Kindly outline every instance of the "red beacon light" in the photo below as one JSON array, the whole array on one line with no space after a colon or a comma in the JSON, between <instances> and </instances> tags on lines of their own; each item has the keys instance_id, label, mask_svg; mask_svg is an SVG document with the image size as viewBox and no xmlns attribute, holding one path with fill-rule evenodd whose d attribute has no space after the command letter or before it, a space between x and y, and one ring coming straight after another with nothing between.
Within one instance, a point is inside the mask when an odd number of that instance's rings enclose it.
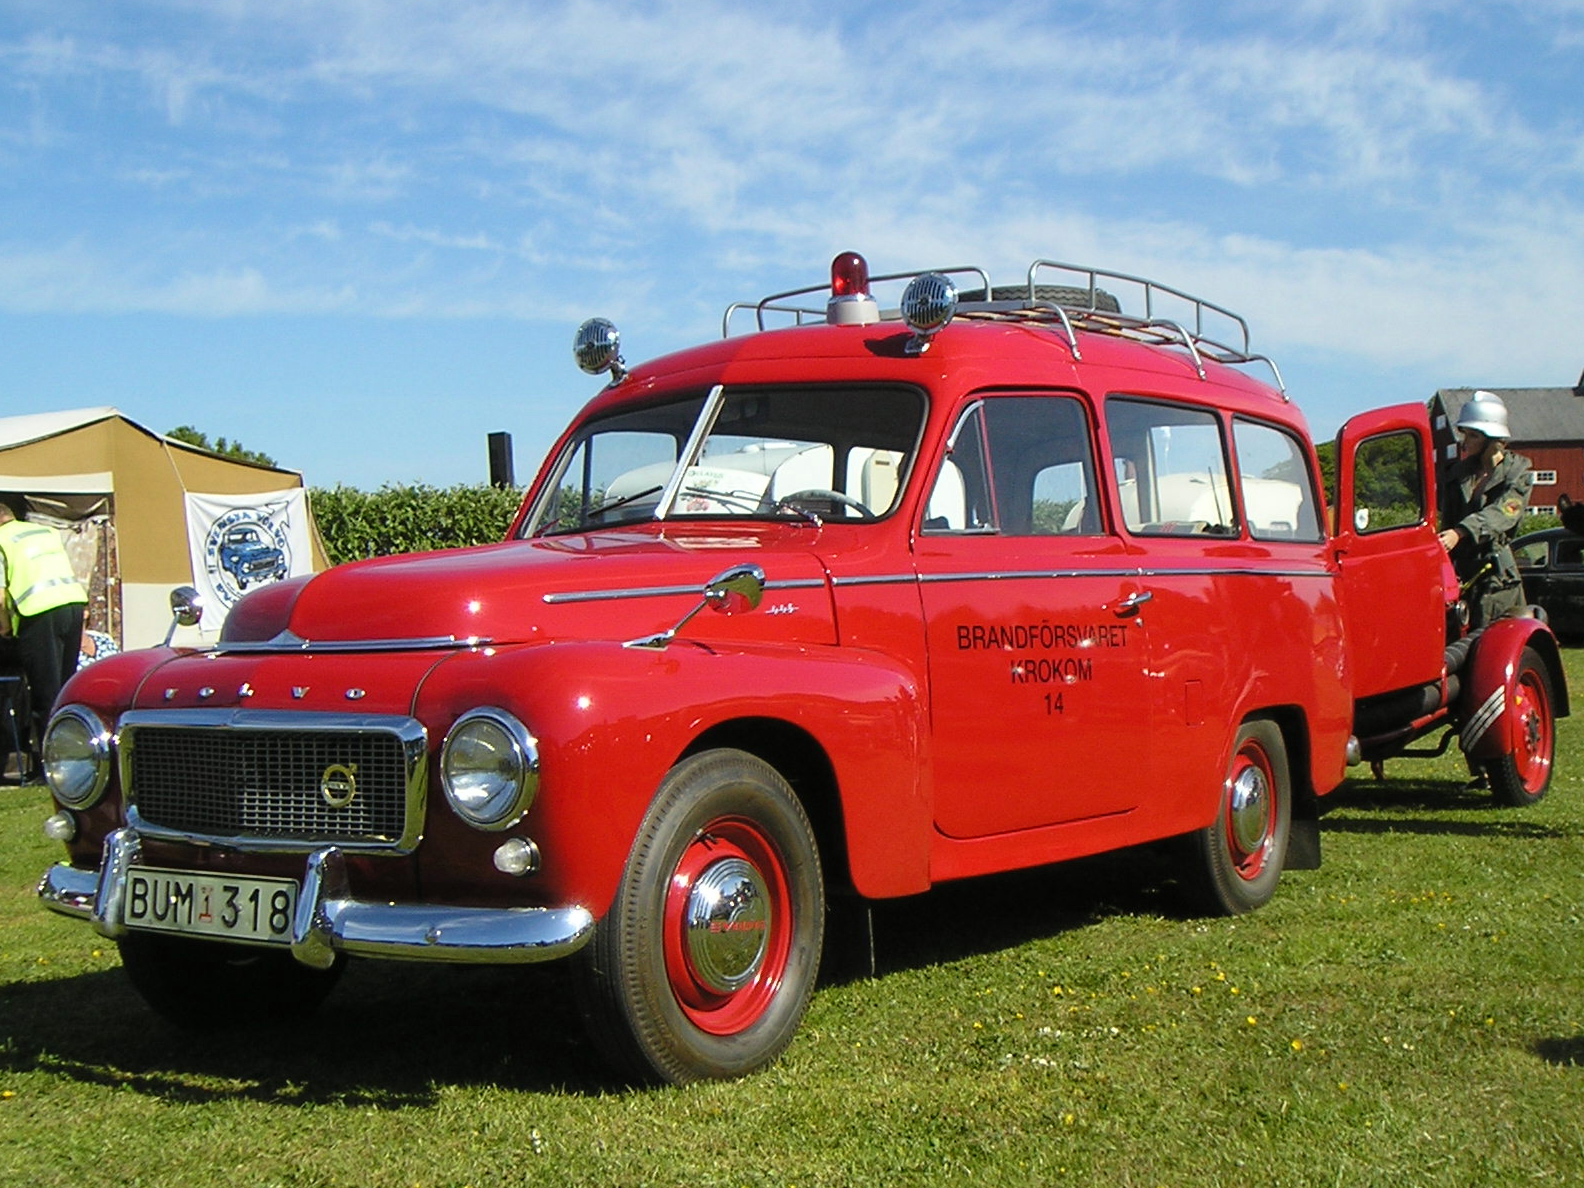
<instances>
[{"instance_id":1,"label":"red beacon light","mask_svg":"<svg viewBox=\"0 0 1584 1188\"><path fill-rule=\"evenodd\" d=\"M879 308L869 291L869 273L867 261L857 252L846 252L836 256L831 263L831 296L827 308L827 323L839 325L864 325L879 321Z\"/></svg>"}]
</instances>

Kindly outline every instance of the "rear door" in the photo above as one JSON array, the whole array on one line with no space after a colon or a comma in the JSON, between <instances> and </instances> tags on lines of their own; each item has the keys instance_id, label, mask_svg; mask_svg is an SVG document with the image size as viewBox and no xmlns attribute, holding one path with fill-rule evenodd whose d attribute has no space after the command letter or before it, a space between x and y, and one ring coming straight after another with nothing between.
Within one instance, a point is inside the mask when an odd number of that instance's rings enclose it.
<instances>
[{"instance_id":1,"label":"rear door","mask_svg":"<svg viewBox=\"0 0 1584 1188\"><path fill-rule=\"evenodd\" d=\"M1436 680L1442 676L1446 641L1446 602L1449 561L1437 538L1433 454L1427 409L1416 403L1373 410L1348 420L1337 438L1337 490L1334 544L1340 569L1343 613L1352 666L1355 700Z\"/></svg>"}]
</instances>

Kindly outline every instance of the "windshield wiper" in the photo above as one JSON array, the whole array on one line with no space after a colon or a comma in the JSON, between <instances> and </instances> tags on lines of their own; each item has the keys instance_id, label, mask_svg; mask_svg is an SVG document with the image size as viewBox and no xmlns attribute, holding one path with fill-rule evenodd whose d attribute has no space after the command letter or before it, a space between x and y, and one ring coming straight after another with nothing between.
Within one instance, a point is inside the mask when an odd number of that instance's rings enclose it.
<instances>
[{"instance_id":1,"label":"windshield wiper","mask_svg":"<svg viewBox=\"0 0 1584 1188\"><path fill-rule=\"evenodd\" d=\"M662 486L656 485L631 494L604 501L594 506L582 509L578 514L576 526L567 530L580 530L591 526L590 521L592 517L603 514L648 496L656 494L662 490ZM542 530L541 535L551 535L568 520L571 516L562 516L553 521Z\"/></svg>"}]
</instances>

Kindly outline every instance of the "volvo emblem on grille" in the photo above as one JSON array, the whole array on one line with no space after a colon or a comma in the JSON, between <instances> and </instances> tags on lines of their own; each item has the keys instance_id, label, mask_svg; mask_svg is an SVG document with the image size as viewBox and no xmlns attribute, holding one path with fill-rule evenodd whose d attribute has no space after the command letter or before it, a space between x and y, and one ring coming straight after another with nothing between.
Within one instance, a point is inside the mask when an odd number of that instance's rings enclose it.
<instances>
[{"instance_id":1,"label":"volvo emblem on grille","mask_svg":"<svg viewBox=\"0 0 1584 1188\"><path fill-rule=\"evenodd\" d=\"M356 764L331 764L325 768L321 776L319 787L320 794L325 804L334 809L344 809L351 804L357 793L356 776Z\"/></svg>"}]
</instances>

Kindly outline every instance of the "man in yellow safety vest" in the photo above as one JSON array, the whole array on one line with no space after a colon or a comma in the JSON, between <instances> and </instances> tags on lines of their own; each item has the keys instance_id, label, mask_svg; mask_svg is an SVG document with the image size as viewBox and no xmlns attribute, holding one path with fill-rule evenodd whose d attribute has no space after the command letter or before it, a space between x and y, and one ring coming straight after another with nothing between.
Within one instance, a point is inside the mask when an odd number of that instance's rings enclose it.
<instances>
[{"instance_id":1,"label":"man in yellow safety vest","mask_svg":"<svg viewBox=\"0 0 1584 1188\"><path fill-rule=\"evenodd\" d=\"M75 575L58 533L48 526L20 521L9 503L0 498L0 586L4 592L0 614L0 635L16 636L18 656L29 687L31 712L31 748L36 768L44 725L62 686L78 665L87 593Z\"/></svg>"}]
</instances>

